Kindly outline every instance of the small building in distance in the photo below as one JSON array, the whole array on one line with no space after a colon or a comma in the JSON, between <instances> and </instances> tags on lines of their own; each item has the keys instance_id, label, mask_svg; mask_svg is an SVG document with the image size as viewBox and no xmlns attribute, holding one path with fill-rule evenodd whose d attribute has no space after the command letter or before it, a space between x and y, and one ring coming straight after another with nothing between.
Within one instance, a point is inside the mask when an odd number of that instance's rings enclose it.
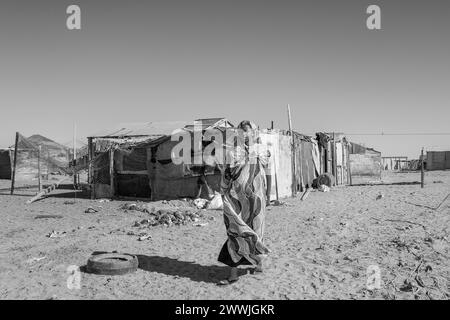
<instances>
[{"instance_id":1,"label":"small building in distance","mask_svg":"<svg viewBox=\"0 0 450 320\"><path fill-rule=\"evenodd\" d=\"M0 149L0 179L7 179L7 180L11 179L12 170L11 169L11 150L9 149Z\"/></svg>"},{"instance_id":2,"label":"small building in distance","mask_svg":"<svg viewBox=\"0 0 450 320\"><path fill-rule=\"evenodd\" d=\"M380 181L381 179L382 163L381 152L375 150L371 148L368 148L356 143L352 143L349 149L350 153L349 157L350 159L351 177L351 181L352 185L359 184L369 183L373 181Z\"/></svg>"},{"instance_id":3,"label":"small building in distance","mask_svg":"<svg viewBox=\"0 0 450 320\"><path fill-rule=\"evenodd\" d=\"M450 151L427 151L426 160L426 169L429 170L445 170L450 169Z\"/></svg>"}]
</instances>

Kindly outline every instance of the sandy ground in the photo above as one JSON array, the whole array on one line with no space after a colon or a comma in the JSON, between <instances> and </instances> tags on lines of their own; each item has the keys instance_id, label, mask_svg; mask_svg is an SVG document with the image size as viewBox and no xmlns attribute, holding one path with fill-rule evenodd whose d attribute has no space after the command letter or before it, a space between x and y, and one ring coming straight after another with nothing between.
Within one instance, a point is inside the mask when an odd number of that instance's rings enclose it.
<instances>
[{"instance_id":1,"label":"sandy ground","mask_svg":"<svg viewBox=\"0 0 450 320\"><path fill-rule=\"evenodd\" d=\"M30 205L25 203L33 191L21 191L15 196L6 195L4 190L0 192L0 299L450 299L450 258L449 239L450 199L435 210L450 191L450 172L427 172L426 187L422 190L418 184L387 184L392 183L419 181L419 173L390 174L384 177L385 185L369 186L335 187L329 192L312 192L305 202L298 198L287 199L284 206L271 207L267 213L265 242L272 251L267 259L264 274L244 274L238 282L226 287L218 287L215 282L226 277L227 269L217 262L217 255L226 238L221 211L205 211L208 225L201 227L191 225L166 227L160 226L148 228L152 238L145 241L138 241L136 235L127 235L135 222L147 218L147 213L132 211L125 212L119 208L125 202L115 201L102 203L78 197L73 204L73 194L60 191L53 196ZM135 273L122 276L104 276L81 273L81 290L67 288L68 266L83 266L92 252L115 250L140 255L140 269ZM379 289L367 288L368 270L374 266L380 270L381 284ZM46 237L53 230L67 232L67 236L60 238ZM101 206L98 213L83 213L90 206ZM36 219L37 215L63 215L59 218ZM9 181L0 181L0 188L9 187Z\"/></svg>"}]
</instances>

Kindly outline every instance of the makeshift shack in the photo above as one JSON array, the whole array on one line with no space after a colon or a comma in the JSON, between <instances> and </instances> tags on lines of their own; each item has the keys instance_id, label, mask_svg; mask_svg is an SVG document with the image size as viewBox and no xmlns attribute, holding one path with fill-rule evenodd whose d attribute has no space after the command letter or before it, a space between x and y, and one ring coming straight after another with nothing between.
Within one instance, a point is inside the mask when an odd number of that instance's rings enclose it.
<instances>
[{"instance_id":1,"label":"makeshift shack","mask_svg":"<svg viewBox=\"0 0 450 320\"><path fill-rule=\"evenodd\" d=\"M11 179L11 162L10 149L0 149L0 179Z\"/></svg>"},{"instance_id":2,"label":"makeshift shack","mask_svg":"<svg viewBox=\"0 0 450 320\"><path fill-rule=\"evenodd\" d=\"M182 131L189 133L194 145L194 132L206 133L219 130L224 135L226 130L234 130L232 124L224 118L199 119L190 124L182 123L150 123L133 129L126 127L113 131L107 135L89 137L90 167L89 173L92 193L93 198L108 197L125 197L143 198L153 200L167 200L181 198L207 197L206 190L200 187L206 183L210 192L219 191L219 187L221 175L220 167L216 165L176 163L172 160L178 157L173 150L180 141L172 141L171 134ZM267 130L258 130L261 145L266 145L271 154L269 164L272 175L272 199L287 197L312 185L313 180L318 176L320 166L318 145L315 139L294 132L295 152L293 152L292 137L289 132L282 130ZM210 142L203 140L199 150L204 150ZM292 169L295 161L295 175ZM193 149L190 156L195 157Z\"/></svg>"},{"instance_id":3,"label":"makeshift shack","mask_svg":"<svg viewBox=\"0 0 450 320\"><path fill-rule=\"evenodd\" d=\"M234 126L225 118L212 118L210 119L199 119L190 123L182 121L174 122L155 122L127 125L92 136L88 138L89 160L89 181L91 188L91 194L93 198L111 197L130 197L145 198L153 200L170 199L189 197L195 197L194 190L198 190L198 180L201 173L190 175L186 166L172 164L171 149L179 142L171 141L171 135L178 130L193 130L194 126L204 131L210 128L225 128ZM206 173L207 179L215 181L208 181L213 184L218 179L210 178L211 173Z\"/></svg>"},{"instance_id":4,"label":"makeshift shack","mask_svg":"<svg viewBox=\"0 0 450 320\"><path fill-rule=\"evenodd\" d=\"M381 152L375 150L355 143L351 143L349 147L349 156L351 172L351 178L352 184L357 184L368 183L373 181L377 181L381 180L382 165Z\"/></svg>"},{"instance_id":5,"label":"makeshift shack","mask_svg":"<svg viewBox=\"0 0 450 320\"><path fill-rule=\"evenodd\" d=\"M426 169L429 170L445 170L450 169L450 151L427 151L426 160Z\"/></svg>"},{"instance_id":6,"label":"makeshift shack","mask_svg":"<svg viewBox=\"0 0 450 320\"><path fill-rule=\"evenodd\" d=\"M319 149L320 169L319 174L328 174L333 176L333 185L345 185L350 184L350 174L351 168L349 162L349 149L350 143L343 133L328 133L320 132L316 134L316 138Z\"/></svg>"}]
</instances>

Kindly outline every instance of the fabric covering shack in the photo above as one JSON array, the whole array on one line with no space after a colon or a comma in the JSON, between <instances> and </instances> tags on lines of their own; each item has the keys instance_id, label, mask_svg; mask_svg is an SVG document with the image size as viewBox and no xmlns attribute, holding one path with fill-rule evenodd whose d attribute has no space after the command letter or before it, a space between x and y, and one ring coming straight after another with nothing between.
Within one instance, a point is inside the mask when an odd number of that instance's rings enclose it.
<instances>
[{"instance_id":1,"label":"fabric covering shack","mask_svg":"<svg viewBox=\"0 0 450 320\"><path fill-rule=\"evenodd\" d=\"M172 161L172 149L179 142L171 141L171 135L179 130L190 131L194 129L206 130L213 127L232 127L231 123L224 118L213 118L209 119L199 119L192 122L181 121L169 122L153 122L141 124L123 125L88 138L89 158L89 178L92 198L113 197L127 197L144 198L154 200L165 200L189 197L196 197L199 186L199 178L204 175L206 180L210 185L218 185L219 180L208 168L205 173L201 166L197 168L184 165L175 165Z\"/></svg>"},{"instance_id":2,"label":"fabric covering shack","mask_svg":"<svg viewBox=\"0 0 450 320\"><path fill-rule=\"evenodd\" d=\"M0 179L11 179L11 163L10 150L8 149L0 149Z\"/></svg>"}]
</instances>

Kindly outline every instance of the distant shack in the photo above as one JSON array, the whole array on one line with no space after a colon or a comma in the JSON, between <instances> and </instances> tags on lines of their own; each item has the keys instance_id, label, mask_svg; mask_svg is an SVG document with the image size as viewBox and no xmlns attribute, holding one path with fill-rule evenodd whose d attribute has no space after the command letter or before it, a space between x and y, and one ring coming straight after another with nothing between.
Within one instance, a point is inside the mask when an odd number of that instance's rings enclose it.
<instances>
[{"instance_id":1,"label":"distant shack","mask_svg":"<svg viewBox=\"0 0 450 320\"><path fill-rule=\"evenodd\" d=\"M429 170L445 170L450 169L450 151L427 151L426 162L426 169Z\"/></svg>"},{"instance_id":2,"label":"distant shack","mask_svg":"<svg viewBox=\"0 0 450 320\"><path fill-rule=\"evenodd\" d=\"M351 143L350 149L350 160L351 174L352 184L357 184L366 183L377 180L381 180L382 163L381 152L363 146L355 143Z\"/></svg>"}]
</instances>

